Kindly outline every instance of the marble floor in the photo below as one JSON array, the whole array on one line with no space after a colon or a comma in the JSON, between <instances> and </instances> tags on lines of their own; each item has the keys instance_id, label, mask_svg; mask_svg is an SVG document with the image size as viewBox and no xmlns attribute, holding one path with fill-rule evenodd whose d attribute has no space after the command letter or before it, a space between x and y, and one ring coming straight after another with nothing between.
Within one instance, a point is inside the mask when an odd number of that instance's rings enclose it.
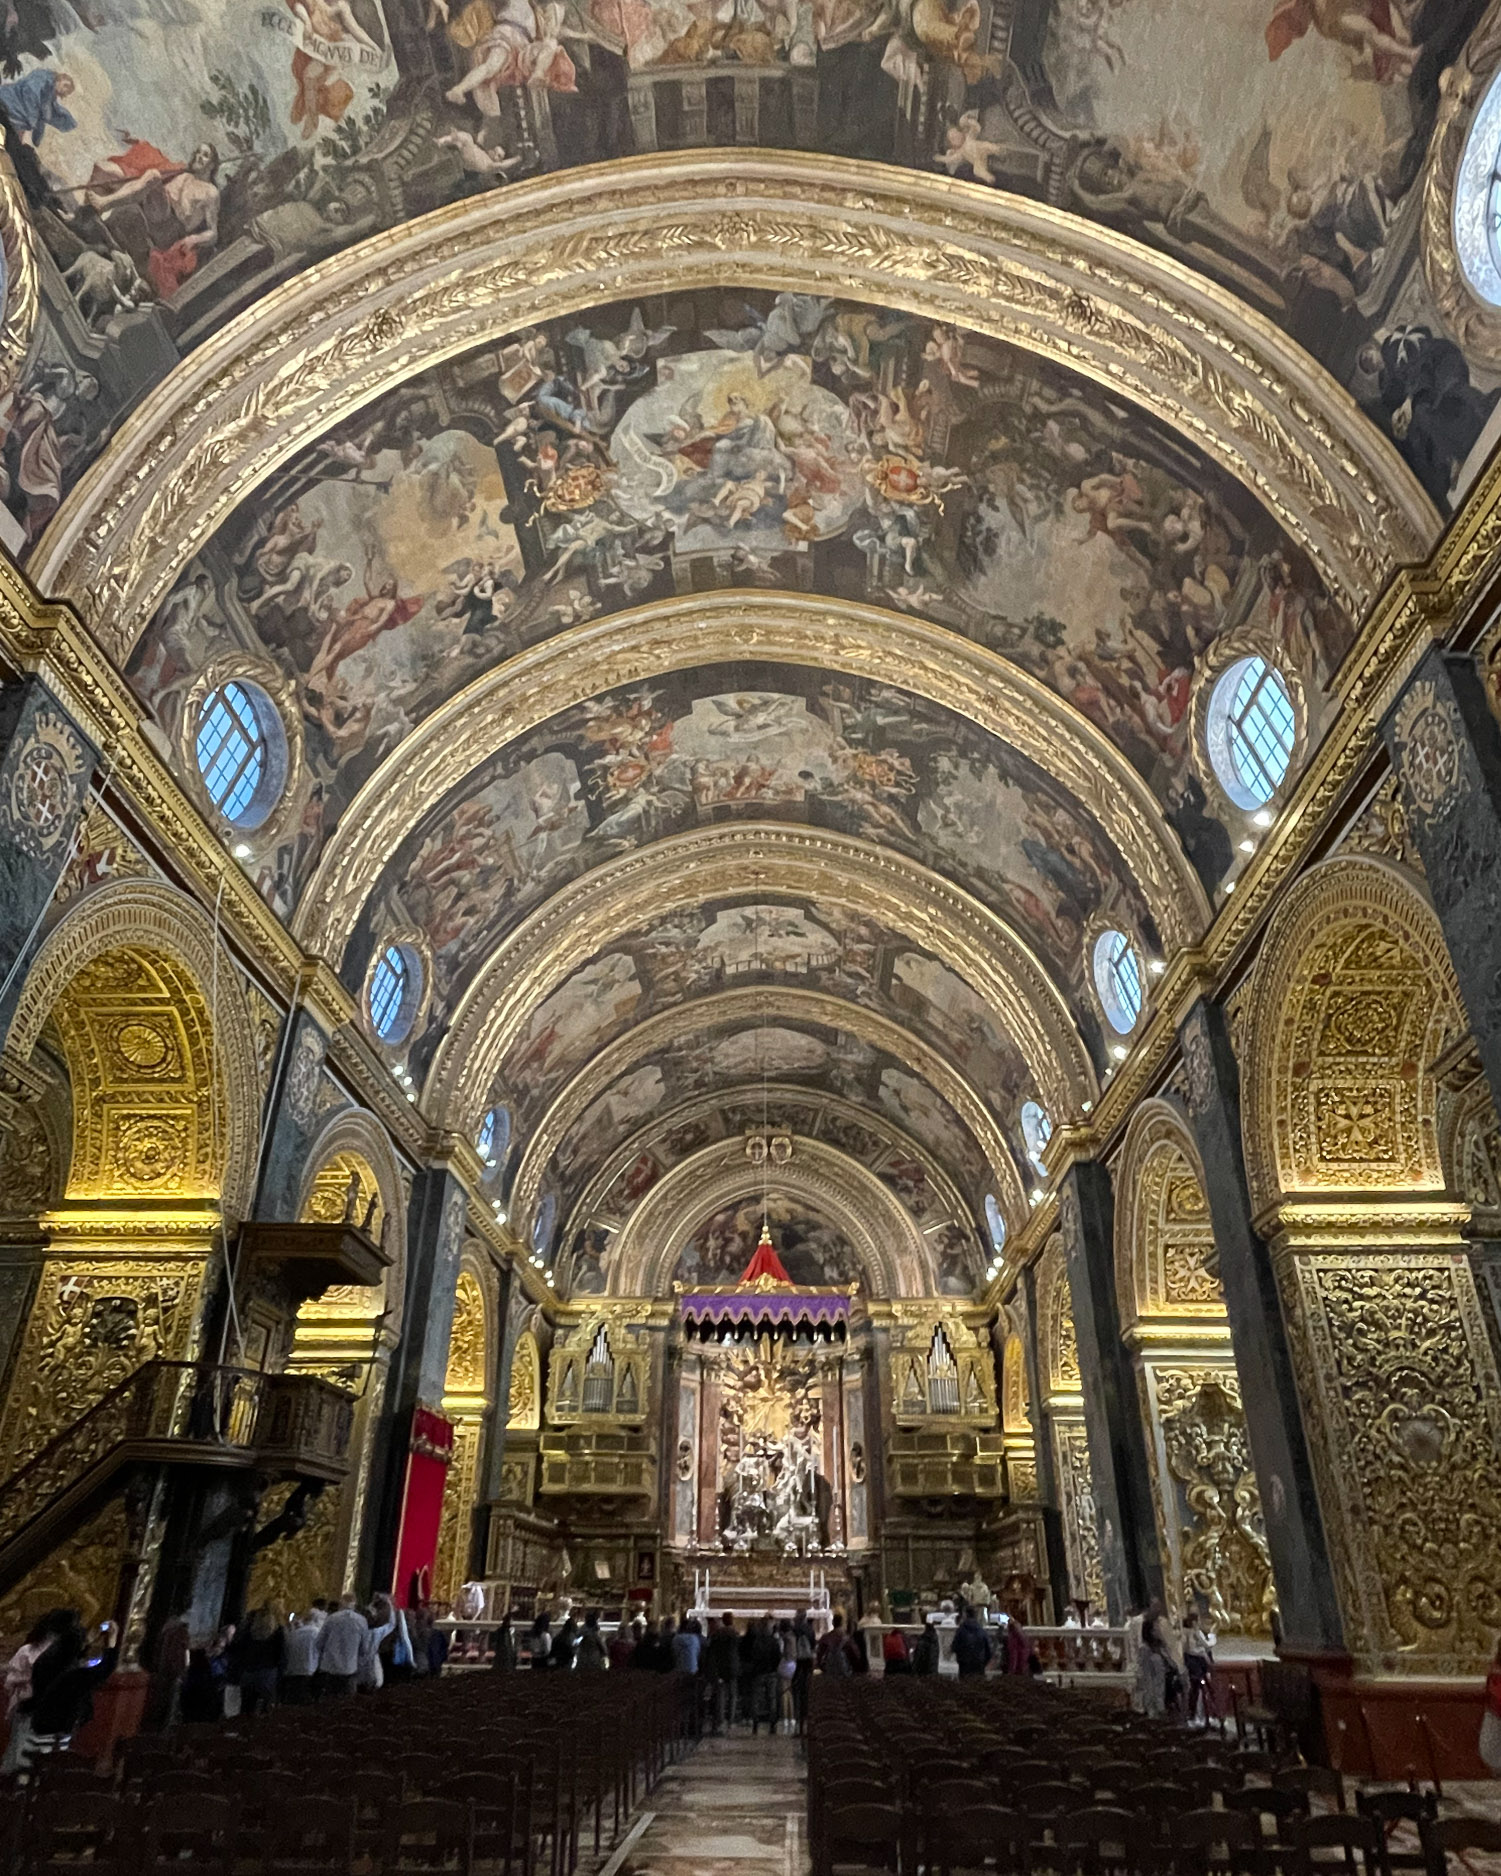
<instances>
[{"instance_id":1,"label":"marble floor","mask_svg":"<svg viewBox=\"0 0 1501 1876\"><path fill-rule=\"evenodd\" d=\"M806 1771L799 1740L762 1734L753 1738L740 1734L705 1737L695 1750L667 1770L633 1821L629 1833L602 1864L597 1876L808 1876L805 1836Z\"/></svg>"}]
</instances>

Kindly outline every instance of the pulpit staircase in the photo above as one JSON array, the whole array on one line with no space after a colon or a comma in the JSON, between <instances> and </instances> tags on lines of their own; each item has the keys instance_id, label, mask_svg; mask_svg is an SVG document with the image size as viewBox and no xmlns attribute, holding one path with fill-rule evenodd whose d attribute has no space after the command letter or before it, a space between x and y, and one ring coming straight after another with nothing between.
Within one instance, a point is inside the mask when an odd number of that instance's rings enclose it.
<instances>
[{"instance_id":1,"label":"pulpit staircase","mask_svg":"<svg viewBox=\"0 0 1501 1876\"><path fill-rule=\"evenodd\" d=\"M199 1363L153 1359L134 1371L0 1483L0 1594L4 1594L86 1522L116 1492L144 1469L160 1466L233 1469L328 1483L344 1477L354 1408L352 1396L317 1377L298 1373L265 1373Z\"/></svg>"}]
</instances>

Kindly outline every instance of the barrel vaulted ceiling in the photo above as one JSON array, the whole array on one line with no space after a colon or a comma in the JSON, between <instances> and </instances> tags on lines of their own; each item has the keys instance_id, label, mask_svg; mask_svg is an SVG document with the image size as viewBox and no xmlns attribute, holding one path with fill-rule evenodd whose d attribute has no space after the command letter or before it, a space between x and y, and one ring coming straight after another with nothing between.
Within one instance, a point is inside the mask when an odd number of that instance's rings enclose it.
<instances>
[{"instance_id":1,"label":"barrel vaulted ceiling","mask_svg":"<svg viewBox=\"0 0 1501 1876\"><path fill-rule=\"evenodd\" d=\"M191 789L202 699L231 677L261 686L286 731L285 789L260 826L225 832L266 903L359 994L393 939L421 958L421 1007L388 1058L438 1124L471 1134L496 1110L495 1194L564 1288L724 1276L766 1201L796 1275L963 1293L1040 1178L1022 1109L1064 1119L1095 1099L1117 1056L1090 964L1101 931L1126 933L1146 975L1202 935L1259 830L1216 778L1204 741L1214 682L1249 654L1284 674L1294 717L1293 779L1327 727L1340 665L1391 567L1426 550L1497 399L1497 358L1455 342L1435 214L1435 133L1456 92L1442 75L1498 30L1482 0L753 0L273 0L246 10L219 0L26 0L0 23L0 113L16 178L7 209L33 229L39 315L0 435L0 533L47 594L71 599L134 684L155 741ZM768 1182L734 1165L735 1140L765 1124L794 1138L793 1160ZM870 1266L882 1215L908 1250Z\"/></svg>"}]
</instances>

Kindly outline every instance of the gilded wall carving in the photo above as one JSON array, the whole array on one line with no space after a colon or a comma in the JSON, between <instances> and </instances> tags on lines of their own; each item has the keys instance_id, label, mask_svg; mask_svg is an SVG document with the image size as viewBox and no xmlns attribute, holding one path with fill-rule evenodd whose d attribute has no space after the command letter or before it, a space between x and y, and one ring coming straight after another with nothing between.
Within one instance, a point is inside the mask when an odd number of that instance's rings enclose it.
<instances>
[{"instance_id":1,"label":"gilded wall carving","mask_svg":"<svg viewBox=\"0 0 1501 1876\"><path fill-rule=\"evenodd\" d=\"M284 1613L306 1610L314 1598L336 1595L342 1589L341 1572L334 1555L343 1487L330 1484L312 1501L302 1530L261 1550L254 1559L247 1601L250 1608L263 1601L278 1605ZM261 1503L260 1520L264 1524L280 1514L296 1487L296 1481L282 1481L270 1488Z\"/></svg>"},{"instance_id":2,"label":"gilded wall carving","mask_svg":"<svg viewBox=\"0 0 1501 1876\"><path fill-rule=\"evenodd\" d=\"M116 1496L66 1539L60 1547L21 1578L0 1600L0 1635L22 1636L39 1616L55 1607L75 1608L86 1626L114 1617L123 1561L130 1543L125 1498Z\"/></svg>"},{"instance_id":3,"label":"gilded wall carving","mask_svg":"<svg viewBox=\"0 0 1501 1876\"><path fill-rule=\"evenodd\" d=\"M142 1095L136 1107L109 1097L90 1104L99 1112L92 1139L76 1143L69 1195L218 1196L228 1218L243 1216L254 1177L260 1117L260 1083L253 1028L237 973L219 971L214 1046L221 1082L217 1121L205 1064L209 1048L207 989L215 980L213 924L186 895L156 880L127 878L82 896L45 939L28 972L10 1028L7 1050L25 1062L54 1010L72 1026L85 1082L92 1073L101 1094L132 1088ZM82 976L98 962L108 971L142 968L143 1021L137 1031L124 1004L108 1011L113 992L103 980ZM77 979L80 1000L72 1017L58 1008ZM192 1083L173 1083L174 1063L194 1063ZM162 1021L162 998L171 1005L174 1021ZM100 1183L116 1175L121 1182L116 1193Z\"/></svg>"},{"instance_id":4,"label":"gilded wall carving","mask_svg":"<svg viewBox=\"0 0 1501 1876\"><path fill-rule=\"evenodd\" d=\"M1400 781L1391 774L1376 791L1342 838L1338 850L1342 855L1361 855L1392 861L1422 878L1424 868L1413 837L1408 813L1402 799Z\"/></svg>"},{"instance_id":5,"label":"gilded wall carving","mask_svg":"<svg viewBox=\"0 0 1501 1876\"><path fill-rule=\"evenodd\" d=\"M1096 1502L1093 1493L1087 1430L1082 1419L1064 1419L1053 1416L1052 1434L1069 1579L1069 1592L1071 1599L1087 1599L1100 1613L1106 1611L1106 1596Z\"/></svg>"},{"instance_id":6,"label":"gilded wall carving","mask_svg":"<svg viewBox=\"0 0 1501 1876\"><path fill-rule=\"evenodd\" d=\"M452 1455L445 1484L441 1519L433 1575L433 1599L450 1602L468 1575L470 1537L477 1492L478 1470L484 1432L482 1419L467 1414L456 1420Z\"/></svg>"},{"instance_id":7,"label":"gilded wall carving","mask_svg":"<svg viewBox=\"0 0 1501 1876\"><path fill-rule=\"evenodd\" d=\"M1055 1233L1049 1240L1038 1268L1038 1310L1043 1372L1049 1394L1079 1395L1082 1388L1075 1327L1073 1322L1066 1264L1061 1233Z\"/></svg>"},{"instance_id":8,"label":"gilded wall carving","mask_svg":"<svg viewBox=\"0 0 1501 1876\"><path fill-rule=\"evenodd\" d=\"M489 1325L490 1315L482 1276L467 1263L458 1272L442 1408L455 1425L453 1453L445 1481L440 1530L434 1570L434 1598L450 1600L467 1575L471 1534L488 1408L488 1380L490 1368Z\"/></svg>"},{"instance_id":9,"label":"gilded wall carving","mask_svg":"<svg viewBox=\"0 0 1501 1876\"><path fill-rule=\"evenodd\" d=\"M1291 1260L1295 1285L1294 1346L1301 1389L1322 1435L1314 1440L1315 1467L1342 1585L1352 1652L1366 1668L1413 1673L1482 1674L1501 1624L1501 1387L1468 1260L1463 1253L1411 1250L1391 1256L1300 1255Z\"/></svg>"},{"instance_id":10,"label":"gilded wall carving","mask_svg":"<svg viewBox=\"0 0 1501 1876\"><path fill-rule=\"evenodd\" d=\"M512 1359L508 1404L507 1431L536 1432L540 1427L541 1395L541 1363L535 1336L528 1329L519 1336Z\"/></svg>"},{"instance_id":11,"label":"gilded wall carving","mask_svg":"<svg viewBox=\"0 0 1501 1876\"><path fill-rule=\"evenodd\" d=\"M8 1473L23 1463L144 1363L157 1358L184 1359L193 1356L204 1264L202 1256L171 1259L120 1258L86 1264L63 1258L49 1259L43 1269L0 1425L0 1462Z\"/></svg>"},{"instance_id":12,"label":"gilded wall carving","mask_svg":"<svg viewBox=\"0 0 1501 1876\"><path fill-rule=\"evenodd\" d=\"M1232 1367L1185 1369L1153 1366L1151 1384L1167 1470L1168 1501L1177 1523L1168 1555L1175 1559L1183 1607L1201 1598L1219 1634L1270 1637L1269 1613L1276 1599L1258 1489L1252 1463L1238 1380Z\"/></svg>"},{"instance_id":13,"label":"gilded wall carving","mask_svg":"<svg viewBox=\"0 0 1501 1876\"><path fill-rule=\"evenodd\" d=\"M1182 1317L1224 1320L1224 1297L1210 1264L1215 1246L1208 1205L1181 1118L1163 1103L1146 1103L1133 1118L1117 1175L1116 1248L1117 1293L1122 1326L1128 1328L1144 1317Z\"/></svg>"},{"instance_id":14,"label":"gilded wall carving","mask_svg":"<svg viewBox=\"0 0 1501 1876\"><path fill-rule=\"evenodd\" d=\"M1278 1195L1328 1189L1432 1190L1444 1183L1437 1138L1433 1064L1462 1024L1453 977L1433 914L1414 891L1386 867L1357 860L1335 860L1315 870L1290 894L1257 967L1249 1032L1262 1042L1251 1054L1246 1119L1247 1163L1259 1205Z\"/></svg>"}]
</instances>

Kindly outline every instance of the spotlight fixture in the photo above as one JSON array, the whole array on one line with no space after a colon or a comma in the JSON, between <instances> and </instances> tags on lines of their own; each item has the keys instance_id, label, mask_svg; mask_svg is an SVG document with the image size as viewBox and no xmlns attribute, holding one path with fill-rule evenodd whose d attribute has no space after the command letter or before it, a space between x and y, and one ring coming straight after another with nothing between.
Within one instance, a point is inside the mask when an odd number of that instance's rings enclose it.
<instances>
[{"instance_id":1,"label":"spotlight fixture","mask_svg":"<svg viewBox=\"0 0 1501 1876\"><path fill-rule=\"evenodd\" d=\"M1233 880L1229 880L1224 883L1224 890L1227 894L1234 891L1236 882Z\"/></svg>"},{"instance_id":2,"label":"spotlight fixture","mask_svg":"<svg viewBox=\"0 0 1501 1876\"><path fill-rule=\"evenodd\" d=\"M1242 840L1239 844L1240 851L1249 854L1254 853L1255 849L1255 842L1248 838Z\"/></svg>"},{"instance_id":3,"label":"spotlight fixture","mask_svg":"<svg viewBox=\"0 0 1501 1876\"><path fill-rule=\"evenodd\" d=\"M1042 1202L1044 1195L1042 1188L1034 1188L1031 1194L1031 1201L1034 1206Z\"/></svg>"},{"instance_id":4,"label":"spotlight fixture","mask_svg":"<svg viewBox=\"0 0 1501 1876\"><path fill-rule=\"evenodd\" d=\"M1127 1057L1129 1052L1127 1048L1124 1044L1115 1044L1112 1048L1112 1054L1117 1061L1124 1061Z\"/></svg>"},{"instance_id":5,"label":"spotlight fixture","mask_svg":"<svg viewBox=\"0 0 1501 1876\"><path fill-rule=\"evenodd\" d=\"M1274 819L1272 812L1268 809L1262 808L1255 813L1252 817L1253 824L1258 827L1264 829L1271 827Z\"/></svg>"},{"instance_id":6,"label":"spotlight fixture","mask_svg":"<svg viewBox=\"0 0 1501 1876\"><path fill-rule=\"evenodd\" d=\"M253 850L250 844L242 841L235 844L232 850L234 856L242 861L251 857Z\"/></svg>"},{"instance_id":7,"label":"spotlight fixture","mask_svg":"<svg viewBox=\"0 0 1501 1876\"><path fill-rule=\"evenodd\" d=\"M548 1269L545 1273L545 1280L550 1286L554 1280L554 1272Z\"/></svg>"},{"instance_id":8,"label":"spotlight fixture","mask_svg":"<svg viewBox=\"0 0 1501 1876\"><path fill-rule=\"evenodd\" d=\"M1161 976L1166 971L1166 963L1163 959L1154 958L1149 961L1149 969L1152 975Z\"/></svg>"},{"instance_id":9,"label":"spotlight fixture","mask_svg":"<svg viewBox=\"0 0 1501 1876\"><path fill-rule=\"evenodd\" d=\"M1084 1100L1081 1104L1081 1111L1086 1114L1092 1111L1093 1104L1092 1100Z\"/></svg>"}]
</instances>

